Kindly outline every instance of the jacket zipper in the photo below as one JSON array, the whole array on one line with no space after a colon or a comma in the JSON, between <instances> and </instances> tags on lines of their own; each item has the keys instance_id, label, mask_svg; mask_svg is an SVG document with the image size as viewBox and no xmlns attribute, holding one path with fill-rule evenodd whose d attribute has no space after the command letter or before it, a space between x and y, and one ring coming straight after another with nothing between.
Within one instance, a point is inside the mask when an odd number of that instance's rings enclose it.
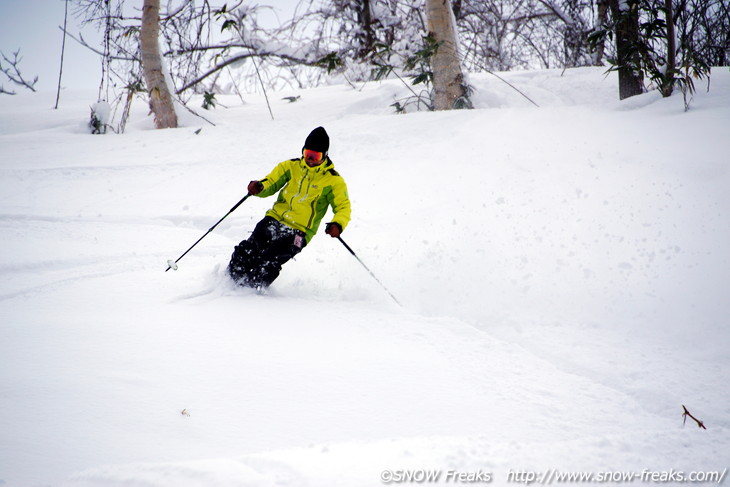
<instances>
[{"instance_id":1,"label":"jacket zipper","mask_svg":"<svg viewBox=\"0 0 730 487\"><path fill-rule=\"evenodd\" d=\"M300 196L302 192L302 188L306 180L310 179L309 178L309 172L305 168L304 176L299 183L298 192L290 199L288 204L289 208L283 216L286 217L289 212L293 211L293 201ZM307 190L305 194L305 198L308 193L311 184L311 180L307 186Z\"/></svg>"}]
</instances>

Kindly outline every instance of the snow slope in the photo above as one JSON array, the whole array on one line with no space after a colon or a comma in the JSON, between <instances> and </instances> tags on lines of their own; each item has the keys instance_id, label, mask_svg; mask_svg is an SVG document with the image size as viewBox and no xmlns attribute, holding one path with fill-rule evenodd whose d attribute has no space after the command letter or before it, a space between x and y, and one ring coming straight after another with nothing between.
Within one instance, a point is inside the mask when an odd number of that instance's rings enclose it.
<instances>
[{"instance_id":1,"label":"snow slope","mask_svg":"<svg viewBox=\"0 0 730 487\"><path fill-rule=\"evenodd\" d=\"M529 479L515 473L725 471L730 449L730 329L730 181L727 138L730 119L730 71L714 69L710 93L702 88L685 114L681 94L662 100L655 92L618 103L615 80L600 68L503 74L538 104L539 109L494 77L474 75L476 110L394 116L389 105L408 92L396 82L271 94L273 122L262 97L222 97L225 106L204 114L215 127L185 112L181 129L154 132L144 104L136 104L125 135L90 136L83 130L95 93L63 93L60 111L51 110L52 94L0 98L0 486L377 486L408 472L441 471L438 483L515 483ZM165 273L166 260L176 258L240 199L249 180L263 177L277 162L297 155L309 130L323 124L332 137L331 157L349 184L354 220L342 236L403 305L399 307L337 241L320 234L284 271L266 297L233 288L222 273L234 245L246 236L274 200L249 199L179 263L180 271ZM707 431L682 422L682 404L707 425ZM297 104L280 99L301 94Z\"/></svg>"}]
</instances>

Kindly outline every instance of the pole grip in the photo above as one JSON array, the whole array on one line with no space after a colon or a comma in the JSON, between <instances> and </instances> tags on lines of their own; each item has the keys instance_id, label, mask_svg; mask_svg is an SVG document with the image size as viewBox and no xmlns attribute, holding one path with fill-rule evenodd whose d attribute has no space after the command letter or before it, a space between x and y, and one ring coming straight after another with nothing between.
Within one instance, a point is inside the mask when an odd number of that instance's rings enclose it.
<instances>
[{"instance_id":1,"label":"pole grip","mask_svg":"<svg viewBox=\"0 0 730 487\"><path fill-rule=\"evenodd\" d=\"M251 193L247 193L239 202L234 205L228 213L229 214L236 210L248 197L252 195Z\"/></svg>"},{"instance_id":2,"label":"pole grip","mask_svg":"<svg viewBox=\"0 0 730 487\"><path fill-rule=\"evenodd\" d=\"M357 258L357 256L355 253L343 239L339 236L337 236L337 238L350 253Z\"/></svg>"}]
</instances>

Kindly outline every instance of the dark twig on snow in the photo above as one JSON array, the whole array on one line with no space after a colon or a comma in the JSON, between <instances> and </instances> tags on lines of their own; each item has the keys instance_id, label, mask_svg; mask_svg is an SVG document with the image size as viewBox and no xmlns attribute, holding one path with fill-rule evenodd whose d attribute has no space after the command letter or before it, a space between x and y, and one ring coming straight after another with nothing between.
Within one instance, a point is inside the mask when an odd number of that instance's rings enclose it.
<instances>
[{"instance_id":1,"label":"dark twig on snow","mask_svg":"<svg viewBox=\"0 0 730 487\"><path fill-rule=\"evenodd\" d=\"M707 429L703 423L703 422L694 417L687 409L683 404L682 406L684 411L683 414L684 421L683 424L687 423L686 422L687 417L689 417L697 423L699 427L703 429Z\"/></svg>"}]
</instances>

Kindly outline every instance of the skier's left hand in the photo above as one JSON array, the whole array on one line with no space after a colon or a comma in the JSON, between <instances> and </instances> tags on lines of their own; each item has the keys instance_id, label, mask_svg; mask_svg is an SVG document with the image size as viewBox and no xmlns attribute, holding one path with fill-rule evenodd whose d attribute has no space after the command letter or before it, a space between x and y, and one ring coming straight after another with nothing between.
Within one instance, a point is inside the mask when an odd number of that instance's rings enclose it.
<instances>
[{"instance_id":1,"label":"skier's left hand","mask_svg":"<svg viewBox=\"0 0 730 487\"><path fill-rule=\"evenodd\" d=\"M331 237L335 238L339 237L342 232L342 228L339 223L333 222L331 222L326 224L325 232L331 236Z\"/></svg>"},{"instance_id":2,"label":"skier's left hand","mask_svg":"<svg viewBox=\"0 0 730 487\"><path fill-rule=\"evenodd\" d=\"M256 180L252 180L249 184L247 188L250 195L256 195L260 193L263 189L263 185L260 181Z\"/></svg>"}]
</instances>

